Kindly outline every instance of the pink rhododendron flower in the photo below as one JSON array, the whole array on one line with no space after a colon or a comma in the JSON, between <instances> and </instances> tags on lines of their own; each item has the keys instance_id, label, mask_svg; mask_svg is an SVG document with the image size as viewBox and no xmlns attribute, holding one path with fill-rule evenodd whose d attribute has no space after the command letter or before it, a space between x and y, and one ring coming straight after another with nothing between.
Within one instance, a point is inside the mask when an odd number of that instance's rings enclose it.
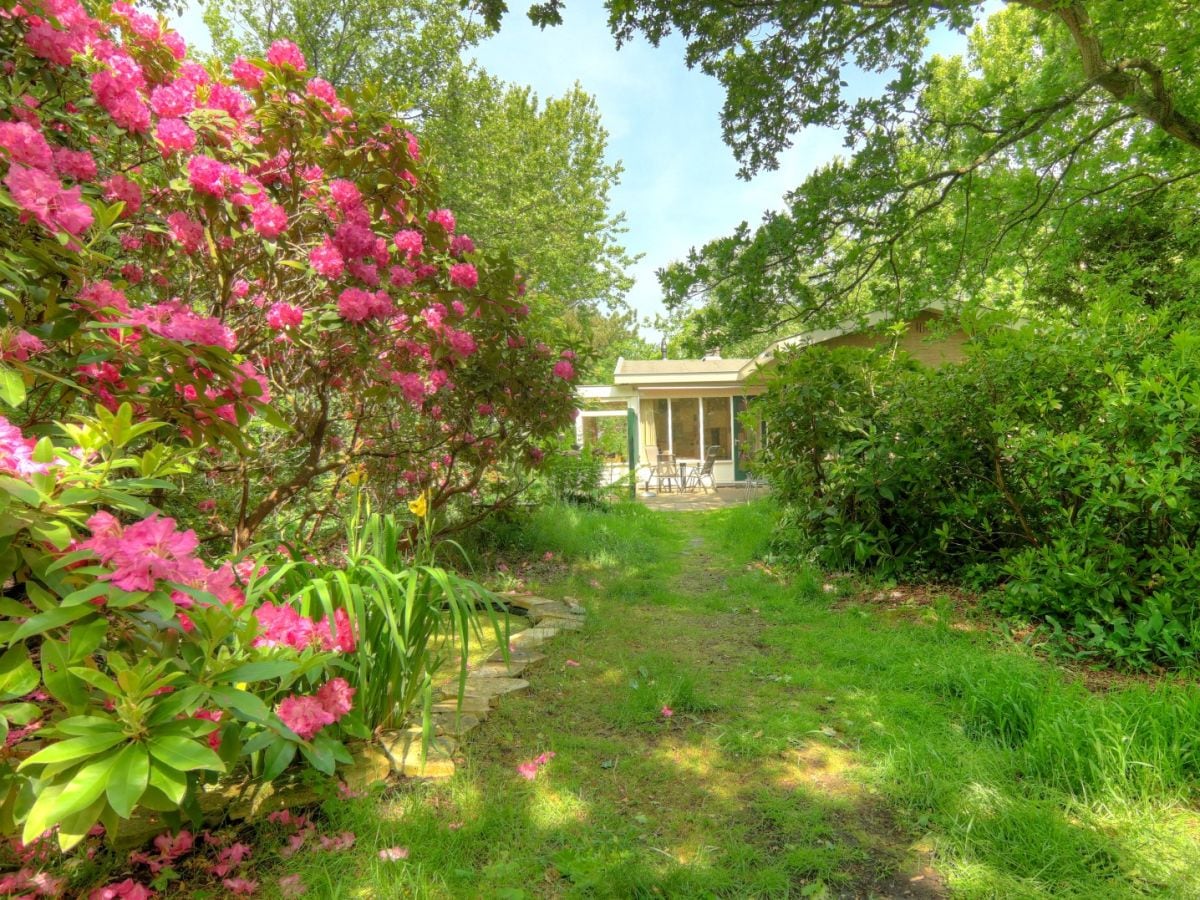
<instances>
[{"instance_id":1,"label":"pink rhododendron flower","mask_svg":"<svg viewBox=\"0 0 1200 900\"><path fill-rule=\"evenodd\" d=\"M414 272L402 266L393 266L389 268L389 280L393 286L402 287L408 287L415 283L416 277Z\"/></svg>"},{"instance_id":2,"label":"pink rhododendron flower","mask_svg":"<svg viewBox=\"0 0 1200 900\"><path fill-rule=\"evenodd\" d=\"M86 522L93 537L79 543L81 548L93 550L103 563L113 567L113 571L100 576L101 580L108 580L121 589L131 591L152 591L159 580L189 582L205 567L192 556L199 543L194 531L177 531L175 519L155 515L124 528L110 513L99 511Z\"/></svg>"},{"instance_id":3,"label":"pink rhododendron flower","mask_svg":"<svg viewBox=\"0 0 1200 900\"><path fill-rule=\"evenodd\" d=\"M326 682L315 694L316 698L327 711L337 720L350 712L352 708L355 691L344 678L339 677Z\"/></svg>"},{"instance_id":4,"label":"pink rhododendron flower","mask_svg":"<svg viewBox=\"0 0 1200 900\"><path fill-rule=\"evenodd\" d=\"M347 211L359 208L362 204L362 195L357 186L351 181L343 179L334 179L329 186L331 196L340 208Z\"/></svg>"},{"instance_id":5,"label":"pink rhododendron flower","mask_svg":"<svg viewBox=\"0 0 1200 900\"><path fill-rule=\"evenodd\" d=\"M151 93L150 100L151 109L157 116L165 118L179 118L191 112L195 107L195 89L191 84L175 84L156 86Z\"/></svg>"},{"instance_id":6,"label":"pink rhododendron flower","mask_svg":"<svg viewBox=\"0 0 1200 900\"><path fill-rule=\"evenodd\" d=\"M197 192L223 199L231 191L240 188L245 179L243 174L234 167L206 155L200 154L188 159L188 175L191 186Z\"/></svg>"},{"instance_id":7,"label":"pink rhododendron flower","mask_svg":"<svg viewBox=\"0 0 1200 900\"><path fill-rule=\"evenodd\" d=\"M353 846L357 836L352 832L346 831L332 837L324 836L320 836L320 844L322 848L327 851L341 851L346 850Z\"/></svg>"},{"instance_id":8,"label":"pink rhododendron flower","mask_svg":"<svg viewBox=\"0 0 1200 900\"><path fill-rule=\"evenodd\" d=\"M61 176L78 181L90 181L95 179L97 175L97 166L93 155L86 151L78 151L65 148L57 147L52 150L54 167Z\"/></svg>"},{"instance_id":9,"label":"pink rhododendron flower","mask_svg":"<svg viewBox=\"0 0 1200 900\"><path fill-rule=\"evenodd\" d=\"M176 118L164 118L159 121L156 127L155 136L165 157L177 152L189 152L193 150L196 144L196 135L192 128L180 119Z\"/></svg>"},{"instance_id":10,"label":"pink rhododendron flower","mask_svg":"<svg viewBox=\"0 0 1200 900\"><path fill-rule=\"evenodd\" d=\"M409 849L405 847L391 847L380 850L378 853L380 859L386 861L399 861L408 859L409 855Z\"/></svg>"},{"instance_id":11,"label":"pink rhododendron flower","mask_svg":"<svg viewBox=\"0 0 1200 900\"><path fill-rule=\"evenodd\" d=\"M25 438L20 429L10 423L5 416L0 415L0 471L23 478L36 474L43 474L49 471L49 464L34 462L31 457L37 442L31 438Z\"/></svg>"},{"instance_id":12,"label":"pink rhododendron flower","mask_svg":"<svg viewBox=\"0 0 1200 900\"><path fill-rule=\"evenodd\" d=\"M458 263L451 266L449 270L450 281L454 286L466 289L474 289L478 283L478 274L475 266L469 263Z\"/></svg>"},{"instance_id":13,"label":"pink rhododendron flower","mask_svg":"<svg viewBox=\"0 0 1200 900\"><path fill-rule=\"evenodd\" d=\"M264 237L270 239L277 237L287 229L288 223L286 210L278 204L268 202L260 205L252 211L251 222L256 231Z\"/></svg>"},{"instance_id":14,"label":"pink rhododendron flower","mask_svg":"<svg viewBox=\"0 0 1200 900\"><path fill-rule=\"evenodd\" d=\"M393 237L393 241L398 250L407 255L410 262L422 253L424 244L424 238L421 232L410 229L398 231Z\"/></svg>"},{"instance_id":15,"label":"pink rhododendron flower","mask_svg":"<svg viewBox=\"0 0 1200 900\"><path fill-rule=\"evenodd\" d=\"M0 332L0 359L26 362L30 357L45 352L46 344L38 337L22 329Z\"/></svg>"},{"instance_id":16,"label":"pink rhododendron flower","mask_svg":"<svg viewBox=\"0 0 1200 900\"><path fill-rule=\"evenodd\" d=\"M146 84L141 67L129 56L121 51L115 51L105 61L108 67L93 75L91 83L92 92L99 106L106 110L117 125L133 133L145 132L149 127L151 119L150 109L142 98L141 91Z\"/></svg>"},{"instance_id":17,"label":"pink rhododendron flower","mask_svg":"<svg viewBox=\"0 0 1200 900\"><path fill-rule=\"evenodd\" d=\"M473 240L465 234L455 235L451 243L450 251L452 255L459 256L473 252L475 248Z\"/></svg>"},{"instance_id":18,"label":"pink rhododendron flower","mask_svg":"<svg viewBox=\"0 0 1200 900\"><path fill-rule=\"evenodd\" d=\"M173 340L184 341L232 350L237 346L236 334L216 318L199 316L180 302L174 301L144 307L132 311L130 319L133 324L144 327L152 333Z\"/></svg>"},{"instance_id":19,"label":"pink rhododendron flower","mask_svg":"<svg viewBox=\"0 0 1200 900\"><path fill-rule=\"evenodd\" d=\"M13 163L53 173L55 168L51 149L41 132L30 125L22 122L2 121L0 125L0 149L7 151L7 157Z\"/></svg>"},{"instance_id":20,"label":"pink rhododendron flower","mask_svg":"<svg viewBox=\"0 0 1200 900\"><path fill-rule=\"evenodd\" d=\"M308 96L318 99L330 105L337 105L338 99L334 87L326 80L319 78L314 78L309 80L306 86L306 92Z\"/></svg>"},{"instance_id":21,"label":"pink rhododendron flower","mask_svg":"<svg viewBox=\"0 0 1200 900\"><path fill-rule=\"evenodd\" d=\"M304 740L309 740L326 725L332 724L336 720L315 696L292 695L283 699L277 707L276 712L282 722Z\"/></svg>"},{"instance_id":22,"label":"pink rhododendron flower","mask_svg":"<svg viewBox=\"0 0 1200 900\"><path fill-rule=\"evenodd\" d=\"M575 376L575 368L569 360L561 359L553 366L553 374L558 377L564 380L572 380Z\"/></svg>"},{"instance_id":23,"label":"pink rhododendron flower","mask_svg":"<svg viewBox=\"0 0 1200 900\"><path fill-rule=\"evenodd\" d=\"M102 183L105 189L104 199L109 202L122 202L126 205L122 215L123 218L133 215L139 210L142 200L142 192L138 185L123 175L115 174Z\"/></svg>"},{"instance_id":24,"label":"pink rhododendron flower","mask_svg":"<svg viewBox=\"0 0 1200 900\"><path fill-rule=\"evenodd\" d=\"M93 224L92 210L81 200L81 189L77 186L65 190L57 178L43 171L13 164L5 177L4 182L16 204L22 209L24 215L34 218L52 233L65 232L73 236L79 236Z\"/></svg>"},{"instance_id":25,"label":"pink rhododendron flower","mask_svg":"<svg viewBox=\"0 0 1200 900\"><path fill-rule=\"evenodd\" d=\"M196 711L193 715L194 718L207 720L218 723L222 720L224 714L222 710L208 710L202 709ZM221 730L217 729L207 735L207 742L210 748L215 751L219 749L222 739L221 734Z\"/></svg>"},{"instance_id":26,"label":"pink rhododendron flower","mask_svg":"<svg viewBox=\"0 0 1200 900\"><path fill-rule=\"evenodd\" d=\"M282 40L276 40L270 47L266 58L271 65L280 67L289 66L298 71L303 71L307 69L307 63L300 49L292 41Z\"/></svg>"},{"instance_id":27,"label":"pink rhododendron flower","mask_svg":"<svg viewBox=\"0 0 1200 900\"><path fill-rule=\"evenodd\" d=\"M236 56L231 65L231 72L233 77L239 85L248 90L252 90L260 87L267 74L261 69L241 56Z\"/></svg>"},{"instance_id":28,"label":"pink rhododendron flower","mask_svg":"<svg viewBox=\"0 0 1200 900\"><path fill-rule=\"evenodd\" d=\"M454 233L456 226L455 217L449 209L438 209L429 212L427 218L429 222L439 224L449 235Z\"/></svg>"},{"instance_id":29,"label":"pink rhododendron flower","mask_svg":"<svg viewBox=\"0 0 1200 900\"><path fill-rule=\"evenodd\" d=\"M279 330L299 326L303 321L304 311L301 307L278 301L269 308L266 319L269 326L274 329Z\"/></svg>"},{"instance_id":30,"label":"pink rhododendron flower","mask_svg":"<svg viewBox=\"0 0 1200 900\"><path fill-rule=\"evenodd\" d=\"M176 211L167 216L167 222L172 238L180 244L185 253L191 254L196 252L204 245L204 233L202 224L181 211Z\"/></svg>"},{"instance_id":31,"label":"pink rhododendron flower","mask_svg":"<svg viewBox=\"0 0 1200 900\"><path fill-rule=\"evenodd\" d=\"M447 342L456 353L462 356L468 356L474 353L477 349L477 344L473 336L466 332L451 329L447 329L446 334Z\"/></svg>"},{"instance_id":32,"label":"pink rhododendron flower","mask_svg":"<svg viewBox=\"0 0 1200 900\"><path fill-rule=\"evenodd\" d=\"M97 888L88 894L88 900L149 900L155 896L154 892L132 879L128 878L120 882L113 883L101 888Z\"/></svg>"},{"instance_id":33,"label":"pink rhododendron flower","mask_svg":"<svg viewBox=\"0 0 1200 900\"><path fill-rule=\"evenodd\" d=\"M328 279L333 280L340 278L344 270L344 259L340 252L327 236L322 244L310 249L308 257L310 263L318 274Z\"/></svg>"}]
</instances>

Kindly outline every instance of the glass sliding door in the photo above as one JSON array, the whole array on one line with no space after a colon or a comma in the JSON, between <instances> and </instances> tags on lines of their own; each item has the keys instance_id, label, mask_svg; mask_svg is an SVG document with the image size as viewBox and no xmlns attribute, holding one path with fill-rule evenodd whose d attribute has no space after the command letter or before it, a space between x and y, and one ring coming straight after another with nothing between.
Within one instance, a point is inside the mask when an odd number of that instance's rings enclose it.
<instances>
[{"instance_id":1,"label":"glass sliding door","mask_svg":"<svg viewBox=\"0 0 1200 900\"><path fill-rule=\"evenodd\" d=\"M702 448L706 459L709 454L709 449L716 448L713 455L716 460L732 460L732 430L731 397L707 397L702 399L703 413L703 435Z\"/></svg>"},{"instance_id":2,"label":"glass sliding door","mask_svg":"<svg viewBox=\"0 0 1200 900\"><path fill-rule=\"evenodd\" d=\"M671 416L673 449L676 459L685 460L697 460L701 458L700 433L700 398L677 398L671 400Z\"/></svg>"}]
</instances>

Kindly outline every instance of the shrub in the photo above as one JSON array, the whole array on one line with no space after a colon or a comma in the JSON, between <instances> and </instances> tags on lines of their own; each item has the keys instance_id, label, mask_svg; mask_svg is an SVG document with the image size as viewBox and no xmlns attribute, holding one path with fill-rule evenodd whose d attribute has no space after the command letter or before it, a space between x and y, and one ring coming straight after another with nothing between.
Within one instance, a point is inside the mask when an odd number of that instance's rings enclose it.
<instances>
[{"instance_id":1,"label":"shrub","mask_svg":"<svg viewBox=\"0 0 1200 900\"><path fill-rule=\"evenodd\" d=\"M1195 549L1200 519L1200 383L1194 365L1200 326L1165 314L1096 309L1078 326L1048 325L996 330L976 336L966 363L934 370L917 368L882 351L806 351L783 363L760 407L769 427L764 464L804 549L826 566L870 568L908 576L931 573L1001 584L999 603L1006 612L1047 619L1089 652L1103 653L1134 667L1191 665L1200 640Z\"/></svg>"},{"instance_id":2,"label":"shrub","mask_svg":"<svg viewBox=\"0 0 1200 900\"><path fill-rule=\"evenodd\" d=\"M550 350L530 322L522 282L506 258L474 247L439 204L415 137L385 117L355 116L327 83L307 77L301 53L283 40L264 59L201 66L163 23L120 2L90 12L74 0L32 0L0 16L0 400L0 604L0 830L30 841L56 825L59 844L69 848L99 820L112 834L137 807L195 817L201 784L233 769L270 780L298 756L325 773L347 757L340 739L368 733L356 687L342 676L374 614L331 604L314 617L292 596L269 593L281 577L259 540L283 533L305 546L339 538L352 486L383 504L420 496L435 530L510 502L541 457L540 443L570 421L573 352ZM433 610L448 594L435 569L403 569L363 563L356 578L383 580L389 603L401 587ZM360 679L357 690L373 696L378 683ZM405 663L420 682L425 659ZM412 527L390 551L419 537Z\"/></svg>"}]
</instances>

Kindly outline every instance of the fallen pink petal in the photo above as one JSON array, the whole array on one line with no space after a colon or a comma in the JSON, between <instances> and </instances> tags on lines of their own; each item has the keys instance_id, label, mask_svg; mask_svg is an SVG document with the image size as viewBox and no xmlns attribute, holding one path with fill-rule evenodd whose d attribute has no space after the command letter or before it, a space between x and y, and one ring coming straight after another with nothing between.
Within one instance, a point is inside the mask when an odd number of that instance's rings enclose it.
<instances>
[{"instance_id":1,"label":"fallen pink petal","mask_svg":"<svg viewBox=\"0 0 1200 900\"><path fill-rule=\"evenodd\" d=\"M385 861L398 861L407 859L409 855L409 849L405 847L392 847L380 850L378 854L379 858Z\"/></svg>"},{"instance_id":2,"label":"fallen pink petal","mask_svg":"<svg viewBox=\"0 0 1200 900\"><path fill-rule=\"evenodd\" d=\"M355 833L346 831L332 837L326 836L320 836L320 844L322 848L327 851L341 851L349 849L354 845L356 838Z\"/></svg>"},{"instance_id":3,"label":"fallen pink petal","mask_svg":"<svg viewBox=\"0 0 1200 900\"><path fill-rule=\"evenodd\" d=\"M567 667L576 668L580 667L581 663L572 659L568 659L564 662Z\"/></svg>"},{"instance_id":4,"label":"fallen pink petal","mask_svg":"<svg viewBox=\"0 0 1200 900\"><path fill-rule=\"evenodd\" d=\"M668 706L664 705L660 711L663 718L670 718L674 715L674 711Z\"/></svg>"},{"instance_id":5,"label":"fallen pink petal","mask_svg":"<svg viewBox=\"0 0 1200 900\"><path fill-rule=\"evenodd\" d=\"M284 897L296 897L301 896L307 893L307 887L302 878L299 874L293 874L279 878L278 885L280 895Z\"/></svg>"}]
</instances>

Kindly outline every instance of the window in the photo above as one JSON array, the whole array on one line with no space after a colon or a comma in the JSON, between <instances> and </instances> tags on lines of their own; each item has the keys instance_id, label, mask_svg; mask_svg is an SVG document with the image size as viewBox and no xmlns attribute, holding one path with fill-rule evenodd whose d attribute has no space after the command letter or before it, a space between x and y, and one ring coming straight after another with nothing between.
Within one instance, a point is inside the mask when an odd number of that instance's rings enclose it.
<instances>
[{"instance_id":1,"label":"window","mask_svg":"<svg viewBox=\"0 0 1200 900\"><path fill-rule=\"evenodd\" d=\"M671 400L671 412L673 447L676 459L699 459L701 455L700 441L699 398L681 398Z\"/></svg>"},{"instance_id":2,"label":"window","mask_svg":"<svg viewBox=\"0 0 1200 900\"><path fill-rule=\"evenodd\" d=\"M627 463L627 425L624 417L612 416L588 416L583 418L583 448L610 463Z\"/></svg>"},{"instance_id":3,"label":"window","mask_svg":"<svg viewBox=\"0 0 1200 900\"><path fill-rule=\"evenodd\" d=\"M725 460L731 459L732 435L730 397L708 397L703 399L703 413L704 433L703 448L706 457L710 448L716 447L715 458Z\"/></svg>"},{"instance_id":4,"label":"window","mask_svg":"<svg viewBox=\"0 0 1200 900\"><path fill-rule=\"evenodd\" d=\"M661 452L668 452L670 448L670 422L669 401L665 399L654 400L653 410L654 428L654 435L657 448Z\"/></svg>"}]
</instances>

